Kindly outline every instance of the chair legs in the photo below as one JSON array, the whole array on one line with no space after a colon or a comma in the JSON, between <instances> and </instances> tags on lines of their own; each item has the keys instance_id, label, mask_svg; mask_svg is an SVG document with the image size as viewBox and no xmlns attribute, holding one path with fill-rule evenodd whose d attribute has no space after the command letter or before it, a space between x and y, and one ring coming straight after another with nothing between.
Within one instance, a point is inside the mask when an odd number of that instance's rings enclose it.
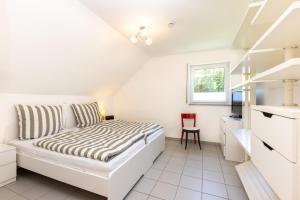
<instances>
[{"instance_id":1,"label":"chair legs","mask_svg":"<svg viewBox=\"0 0 300 200\"><path fill-rule=\"evenodd\" d=\"M200 136L200 132L201 131L197 132L198 139L198 143L201 151L202 147L201 149Z\"/></svg>"},{"instance_id":2,"label":"chair legs","mask_svg":"<svg viewBox=\"0 0 300 200\"><path fill-rule=\"evenodd\" d=\"M188 137L188 132L186 132L186 136L185 145L185 151L187 147Z\"/></svg>"},{"instance_id":3,"label":"chair legs","mask_svg":"<svg viewBox=\"0 0 300 200\"><path fill-rule=\"evenodd\" d=\"M181 139L181 143L182 145L184 134L184 133L186 134L185 137L185 150L187 147L188 138L189 132L187 131L182 131ZM198 144L200 148L200 150L202 149L200 141L200 131L196 131L198 132L194 132L194 142L196 145L196 137L198 137L197 140L198 140Z\"/></svg>"}]
</instances>

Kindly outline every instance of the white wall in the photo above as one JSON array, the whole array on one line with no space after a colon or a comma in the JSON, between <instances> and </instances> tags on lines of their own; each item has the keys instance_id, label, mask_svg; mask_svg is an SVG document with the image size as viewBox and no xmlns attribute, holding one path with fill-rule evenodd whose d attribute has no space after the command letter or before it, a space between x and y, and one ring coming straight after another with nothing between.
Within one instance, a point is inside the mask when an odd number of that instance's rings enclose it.
<instances>
[{"instance_id":1,"label":"white wall","mask_svg":"<svg viewBox=\"0 0 300 200\"><path fill-rule=\"evenodd\" d=\"M281 82L276 82L275 84L271 84L263 86L261 92L262 99L261 100L258 104L263 105L269 105L278 106L282 106L284 102L284 92L283 83ZM300 85L299 81L294 84L294 103L298 105L300 105Z\"/></svg>"},{"instance_id":2,"label":"white wall","mask_svg":"<svg viewBox=\"0 0 300 200\"><path fill-rule=\"evenodd\" d=\"M8 67L8 53L9 49L8 42L8 27L7 10L5 9L6 7L6 0L2 0L4 1L0 1L0 40L0 69L6 67ZM0 80L1 78L1 73L0 75Z\"/></svg>"},{"instance_id":3,"label":"white wall","mask_svg":"<svg viewBox=\"0 0 300 200\"><path fill-rule=\"evenodd\" d=\"M129 40L113 29L86 7L79 0L0 0L0 17L3 23L0 23L1 37L0 41L5 41L9 45L0 45L0 50L1 56L5 55L6 65L2 59L0 65L0 93L17 93L91 95L92 94L102 97L111 96L116 89L132 75L149 58L146 54L128 41Z\"/></svg>"},{"instance_id":4,"label":"white wall","mask_svg":"<svg viewBox=\"0 0 300 200\"><path fill-rule=\"evenodd\" d=\"M0 122L1 120L0 127L0 143L7 142L18 137L18 120L17 115L14 104L28 104L35 105L39 104L50 105L62 105L64 114L64 127L68 128L75 127L75 118L72 110L70 105L74 103L84 103L98 100L95 97L89 96L60 95L38 95L16 94L0 94Z\"/></svg>"},{"instance_id":5,"label":"white wall","mask_svg":"<svg viewBox=\"0 0 300 200\"><path fill-rule=\"evenodd\" d=\"M116 116L120 118L129 120L148 121L156 122L164 126L166 130L166 136L176 138L180 138L180 113L185 112L196 112L198 116L198 124L201 128L201 134L202 140L214 142L219 142L219 117L230 113L230 106L201 106L197 105L191 106L186 104L186 77L187 63L194 64L199 64L204 63L230 61L233 65L237 63L243 52L226 49L216 50L185 54L174 55L154 58L145 64L115 95L114 107Z\"/></svg>"}]
</instances>

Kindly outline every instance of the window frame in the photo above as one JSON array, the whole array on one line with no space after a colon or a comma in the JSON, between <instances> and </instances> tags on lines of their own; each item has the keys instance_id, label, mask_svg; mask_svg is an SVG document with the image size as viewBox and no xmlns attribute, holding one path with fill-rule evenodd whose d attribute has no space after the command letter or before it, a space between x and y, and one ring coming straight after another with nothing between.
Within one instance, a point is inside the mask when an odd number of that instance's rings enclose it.
<instances>
[{"instance_id":1,"label":"window frame","mask_svg":"<svg viewBox=\"0 0 300 200\"><path fill-rule=\"evenodd\" d=\"M226 61L222 62L217 62L198 64L188 64L187 67L187 84L186 101L188 105L229 105L230 103L230 91L229 86L230 78L229 73L230 63L229 61ZM191 76L193 68L197 68L202 67L207 69L210 68L210 69L215 68L219 68L219 66L214 66L217 65L223 65L224 63L224 90L226 97L225 101L194 101L192 97L193 93L193 85L191 81L192 81L192 77Z\"/></svg>"}]
</instances>

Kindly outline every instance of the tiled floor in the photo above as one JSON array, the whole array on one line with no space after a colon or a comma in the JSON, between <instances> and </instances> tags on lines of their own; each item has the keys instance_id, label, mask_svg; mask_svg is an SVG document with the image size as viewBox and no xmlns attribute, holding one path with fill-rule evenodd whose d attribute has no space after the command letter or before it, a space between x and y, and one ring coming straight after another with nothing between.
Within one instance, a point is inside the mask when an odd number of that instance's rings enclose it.
<instances>
[{"instance_id":1,"label":"tiled floor","mask_svg":"<svg viewBox=\"0 0 300 200\"><path fill-rule=\"evenodd\" d=\"M225 161L222 156L220 150L217 146L210 144L202 144L203 149L200 151L199 146L189 143L186 151L183 145L181 146L178 141L166 140L166 148L163 154L161 154L152 167L140 180L126 198L126 200L159 200L164 199L169 200L223 200L221 199L241 200L248 199L242 186L238 176L234 167L236 163ZM22 169L19 174L16 182L0 188L0 199L3 200L101 200L105 198L96 195L39 175Z\"/></svg>"}]
</instances>

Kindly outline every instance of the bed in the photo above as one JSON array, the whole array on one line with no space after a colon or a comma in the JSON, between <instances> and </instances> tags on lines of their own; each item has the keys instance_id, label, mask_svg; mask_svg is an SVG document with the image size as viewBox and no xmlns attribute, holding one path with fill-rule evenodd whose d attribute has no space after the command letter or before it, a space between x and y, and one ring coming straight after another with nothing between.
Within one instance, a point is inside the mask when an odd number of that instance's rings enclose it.
<instances>
[{"instance_id":1,"label":"bed","mask_svg":"<svg viewBox=\"0 0 300 200\"><path fill-rule=\"evenodd\" d=\"M33 145L33 143L46 138L42 138L31 140L13 140L8 143L17 147L17 158L18 166L52 178L89 191L106 197L110 200L116 200L123 199L126 195L139 179L151 166L156 157L164 150L164 135L163 130L156 131L147 138L147 145L144 139L140 139L123 152L107 162L69 155L59 153L47 150ZM71 130L64 130L65 133Z\"/></svg>"},{"instance_id":2,"label":"bed","mask_svg":"<svg viewBox=\"0 0 300 200\"><path fill-rule=\"evenodd\" d=\"M107 162L69 155L63 154L37 147L33 143L46 138L42 138L31 140L18 140L16 135L17 125L15 112L11 106L7 113L5 107L3 114L7 116L2 118L6 120L5 127L1 129L4 130L4 142L17 147L17 162L18 166L57 180L83 189L108 198L108 200L120 200L124 198L140 178L152 166L153 162L164 149L165 141L164 130L160 129L151 134L146 137L142 138L137 141L123 152ZM75 130L72 122L62 133ZM125 128L119 125L120 130ZM50 98L46 96L41 98ZM49 138L54 136L45 136ZM73 96L71 101L74 102Z\"/></svg>"}]
</instances>

